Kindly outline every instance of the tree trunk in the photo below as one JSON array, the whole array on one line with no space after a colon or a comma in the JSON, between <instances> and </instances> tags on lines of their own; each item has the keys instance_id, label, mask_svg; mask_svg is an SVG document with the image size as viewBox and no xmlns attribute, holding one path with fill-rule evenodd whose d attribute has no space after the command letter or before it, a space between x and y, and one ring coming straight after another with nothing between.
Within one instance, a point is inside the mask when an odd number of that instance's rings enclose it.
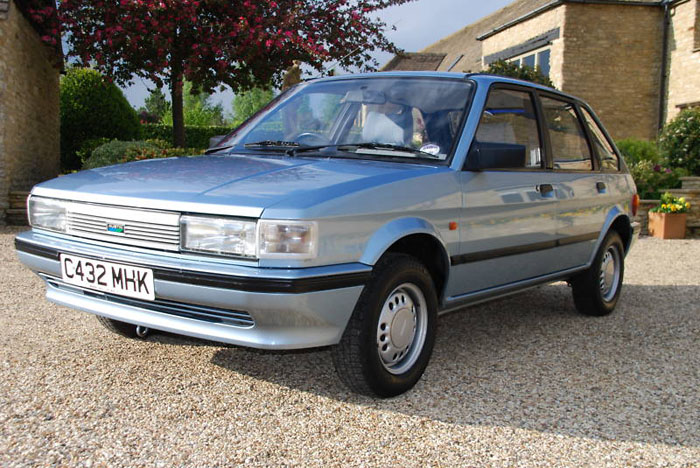
<instances>
[{"instance_id":1,"label":"tree trunk","mask_svg":"<svg viewBox=\"0 0 700 468\"><path fill-rule=\"evenodd\" d=\"M172 70L171 83L172 116L173 124L173 142L176 147L185 147L185 132L183 108L183 78L181 68L182 67L174 65Z\"/></svg>"}]
</instances>

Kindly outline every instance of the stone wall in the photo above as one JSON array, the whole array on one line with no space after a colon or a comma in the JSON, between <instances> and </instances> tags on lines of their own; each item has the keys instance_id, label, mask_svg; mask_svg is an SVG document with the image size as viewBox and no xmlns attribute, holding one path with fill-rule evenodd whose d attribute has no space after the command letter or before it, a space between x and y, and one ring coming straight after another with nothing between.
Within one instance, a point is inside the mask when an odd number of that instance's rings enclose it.
<instances>
[{"instance_id":1,"label":"stone wall","mask_svg":"<svg viewBox=\"0 0 700 468\"><path fill-rule=\"evenodd\" d=\"M666 122L676 116L682 107L690 104L700 105L700 31L696 31L700 22L700 0L692 0L679 4L671 9L671 23L668 42L670 60L668 70Z\"/></svg>"},{"instance_id":2,"label":"stone wall","mask_svg":"<svg viewBox=\"0 0 700 468\"><path fill-rule=\"evenodd\" d=\"M56 176L59 171L60 160L59 71L52 64L52 51L41 42L39 36L14 3L10 2L6 18L0 18L0 223L4 222L9 203L9 192L13 190L27 190L36 183Z\"/></svg>"},{"instance_id":3,"label":"stone wall","mask_svg":"<svg viewBox=\"0 0 700 468\"><path fill-rule=\"evenodd\" d=\"M560 32L559 38L552 41L551 45L550 68L550 78L557 88L562 89L562 65L564 61L564 41L562 35L564 28L565 10L569 6L562 5L538 15L526 21L517 24L483 40L482 47L482 53L484 57L494 54L523 43L548 31L559 28Z\"/></svg>"},{"instance_id":4,"label":"stone wall","mask_svg":"<svg viewBox=\"0 0 700 468\"><path fill-rule=\"evenodd\" d=\"M658 112L662 55L663 10L655 6L580 4L566 4L566 13L564 35L563 90L586 100L594 109L614 139L630 138L655 139L658 129Z\"/></svg>"}]
</instances>

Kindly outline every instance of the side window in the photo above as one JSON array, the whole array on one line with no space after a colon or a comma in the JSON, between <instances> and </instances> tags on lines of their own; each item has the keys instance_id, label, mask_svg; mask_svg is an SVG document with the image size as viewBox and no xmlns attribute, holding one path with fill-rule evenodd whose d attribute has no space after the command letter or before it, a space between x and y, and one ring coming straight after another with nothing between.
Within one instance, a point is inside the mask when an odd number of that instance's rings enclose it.
<instances>
[{"instance_id":1,"label":"side window","mask_svg":"<svg viewBox=\"0 0 700 468\"><path fill-rule=\"evenodd\" d=\"M615 170L619 170L619 164L618 157L602 130L590 114L587 109L581 108L587 126L592 137L592 142L596 149L597 154L600 156L602 169Z\"/></svg>"},{"instance_id":2,"label":"side window","mask_svg":"<svg viewBox=\"0 0 700 468\"><path fill-rule=\"evenodd\" d=\"M542 96L541 100L545 119L549 133L552 148L554 169L580 170L592 170L592 162L590 150L584 132L573 105L564 101Z\"/></svg>"},{"instance_id":3,"label":"side window","mask_svg":"<svg viewBox=\"0 0 700 468\"><path fill-rule=\"evenodd\" d=\"M493 150L501 161L498 167L505 168L542 168L541 146L535 110L532 95L528 92L505 89L494 89L490 93L477 130L476 139L483 151Z\"/></svg>"}]
</instances>

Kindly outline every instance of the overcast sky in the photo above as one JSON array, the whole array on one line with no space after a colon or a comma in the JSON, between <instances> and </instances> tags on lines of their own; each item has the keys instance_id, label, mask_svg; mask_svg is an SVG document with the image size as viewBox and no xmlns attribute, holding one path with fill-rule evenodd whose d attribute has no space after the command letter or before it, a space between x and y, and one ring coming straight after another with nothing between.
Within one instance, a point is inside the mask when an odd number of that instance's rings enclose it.
<instances>
[{"instance_id":1,"label":"overcast sky","mask_svg":"<svg viewBox=\"0 0 700 468\"><path fill-rule=\"evenodd\" d=\"M379 16L390 26L395 25L397 31L387 31L388 37L399 47L409 52L418 51L446 36L508 4L513 0L491 0L487 2L476 0L417 0L413 2L384 10ZM144 100L148 93L147 83L137 80L133 85L125 90L126 95L131 104L137 107L143 105ZM222 103L226 112L230 111L233 93L230 90L214 95L214 100ZM377 53L376 57L382 66L391 58L391 54Z\"/></svg>"}]
</instances>

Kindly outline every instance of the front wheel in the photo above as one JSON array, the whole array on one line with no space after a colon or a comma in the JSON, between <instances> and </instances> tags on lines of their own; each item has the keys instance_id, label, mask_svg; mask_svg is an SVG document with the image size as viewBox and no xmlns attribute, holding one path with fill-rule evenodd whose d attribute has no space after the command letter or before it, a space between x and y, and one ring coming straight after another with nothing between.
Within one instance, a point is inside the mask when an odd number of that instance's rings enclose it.
<instances>
[{"instance_id":1,"label":"front wheel","mask_svg":"<svg viewBox=\"0 0 700 468\"><path fill-rule=\"evenodd\" d=\"M412 256L390 253L377 263L370 281L362 293L339 344L333 350L333 358L336 369L342 381L355 392L372 396L389 397L404 393L415 385L422 375L430 358L435 338L437 306L437 299L432 279L426 267Z\"/></svg>"},{"instance_id":2,"label":"front wheel","mask_svg":"<svg viewBox=\"0 0 700 468\"><path fill-rule=\"evenodd\" d=\"M584 315L599 316L607 315L613 312L618 300L622 287L624 272L624 248L619 234L611 230L604 239L590 268L580 273L571 279L574 302L578 311Z\"/></svg>"}]
</instances>

